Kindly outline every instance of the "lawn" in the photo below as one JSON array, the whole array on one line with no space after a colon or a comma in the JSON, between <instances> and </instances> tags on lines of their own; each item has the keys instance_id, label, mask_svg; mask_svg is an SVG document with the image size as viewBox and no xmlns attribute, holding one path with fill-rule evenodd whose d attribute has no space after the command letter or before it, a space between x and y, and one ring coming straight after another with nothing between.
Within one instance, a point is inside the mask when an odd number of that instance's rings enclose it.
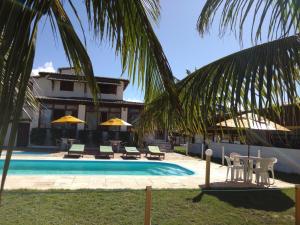
<instances>
[{"instance_id":1,"label":"lawn","mask_svg":"<svg viewBox=\"0 0 300 225\"><path fill-rule=\"evenodd\" d=\"M63 191L37 191L21 190L19 191L5 191L2 205L0 208L0 224L7 225L41 225L56 224L73 225L77 224L84 225L100 224L115 225L121 224L136 225L143 225L145 192L141 191L93 190ZM172 225L211 224L294 224L294 189L285 189L283 190L253 191L216 191L208 192L196 190L159 190L153 191L153 199L152 224Z\"/></svg>"}]
</instances>

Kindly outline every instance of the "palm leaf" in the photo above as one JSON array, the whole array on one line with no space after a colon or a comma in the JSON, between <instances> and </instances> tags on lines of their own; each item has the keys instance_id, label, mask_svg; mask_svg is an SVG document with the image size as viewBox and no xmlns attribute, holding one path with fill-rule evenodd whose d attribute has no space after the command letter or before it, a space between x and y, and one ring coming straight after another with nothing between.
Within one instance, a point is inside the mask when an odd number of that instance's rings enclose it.
<instances>
[{"instance_id":1,"label":"palm leaf","mask_svg":"<svg viewBox=\"0 0 300 225\"><path fill-rule=\"evenodd\" d=\"M147 102L152 99L164 90L166 90L175 96L173 76L170 66L159 42L153 30L149 17L156 22L159 15L159 5L157 0L139 0L117 1L104 0L98 1L86 0L85 3L90 23L94 30L95 35L102 39L108 40L116 49L116 54L120 55L124 73L127 70L132 81L145 89L145 101Z\"/></svg>"},{"instance_id":2,"label":"palm leaf","mask_svg":"<svg viewBox=\"0 0 300 225\"><path fill-rule=\"evenodd\" d=\"M194 115L200 119L204 119L209 114L211 118L222 113L229 113L237 116L239 112L244 111L258 112L264 115L265 109L270 108L284 104L295 104L297 97L300 78L299 73L299 64L300 40L298 35L295 35L253 47L233 54L220 59L196 71L183 81L185 87L183 91L185 107L190 108L195 104L202 108ZM218 108L221 104L222 109Z\"/></svg>"},{"instance_id":3,"label":"palm leaf","mask_svg":"<svg viewBox=\"0 0 300 225\"><path fill-rule=\"evenodd\" d=\"M300 2L297 0L258 0L254 1L244 0L207 0L198 19L197 28L201 35L208 31L216 17L220 18L219 26L220 34L223 34L227 28L235 32L242 39L243 28L249 23L253 25L251 31L253 40L257 40L261 38L263 31L263 27L267 27L266 33L268 33L268 39L287 37L290 34L299 33Z\"/></svg>"},{"instance_id":4,"label":"palm leaf","mask_svg":"<svg viewBox=\"0 0 300 225\"><path fill-rule=\"evenodd\" d=\"M183 114L179 115L172 111L172 104L166 96L167 92L163 94L154 101L145 106L145 111L142 115L140 123L141 130L151 131L158 127L162 126L172 130L181 130L189 134L206 133L208 127L220 122L220 118L229 117L238 117L240 113L246 111L260 114L264 118L277 119L279 114L283 115L279 106L283 104L297 104L300 77L299 70L300 62L299 58L300 48L300 40L298 35L295 35L253 47L222 58L203 67L190 74L184 79L177 83L177 91L183 110Z\"/></svg>"}]
</instances>

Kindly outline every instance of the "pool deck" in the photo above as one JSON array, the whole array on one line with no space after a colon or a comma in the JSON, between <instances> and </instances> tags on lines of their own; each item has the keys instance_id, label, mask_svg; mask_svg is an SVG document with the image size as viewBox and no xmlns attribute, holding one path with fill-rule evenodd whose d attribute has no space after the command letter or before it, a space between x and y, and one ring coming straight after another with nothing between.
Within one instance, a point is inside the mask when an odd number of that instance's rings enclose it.
<instances>
[{"instance_id":1,"label":"pool deck","mask_svg":"<svg viewBox=\"0 0 300 225\"><path fill-rule=\"evenodd\" d=\"M196 172L195 175L187 176L152 176L102 175L20 175L8 175L5 186L5 190L18 189L37 189L41 190L50 189L134 189L145 189L145 187L149 185L156 189L197 189L204 186L205 182L205 161L200 159L182 155L175 153L166 153L166 158L164 162L174 163ZM211 187L226 188L248 188L257 187L257 184L247 184L243 182L225 182L227 167L219 165L220 164L211 163ZM69 160L63 158L65 153L61 152L47 155L14 155L12 159L28 159ZM271 188L285 188L294 187L294 184L292 184L278 180L276 180L274 185L271 185ZM93 156L89 155L85 155L82 159L87 160L95 160ZM121 158L121 154L115 154L115 158L109 160L125 160ZM139 161L150 161L143 156Z\"/></svg>"}]
</instances>

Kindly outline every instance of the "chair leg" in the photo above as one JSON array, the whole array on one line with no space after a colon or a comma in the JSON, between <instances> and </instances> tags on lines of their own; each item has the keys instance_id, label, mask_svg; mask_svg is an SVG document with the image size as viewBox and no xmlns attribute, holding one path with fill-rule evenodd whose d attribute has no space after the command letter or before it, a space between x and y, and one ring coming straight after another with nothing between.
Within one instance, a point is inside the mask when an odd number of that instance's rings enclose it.
<instances>
[{"instance_id":1,"label":"chair leg","mask_svg":"<svg viewBox=\"0 0 300 225\"><path fill-rule=\"evenodd\" d=\"M234 177L234 170L235 169L231 168L231 181L233 181Z\"/></svg>"},{"instance_id":2,"label":"chair leg","mask_svg":"<svg viewBox=\"0 0 300 225\"><path fill-rule=\"evenodd\" d=\"M227 167L226 182L228 179L229 169L231 168Z\"/></svg>"},{"instance_id":3,"label":"chair leg","mask_svg":"<svg viewBox=\"0 0 300 225\"><path fill-rule=\"evenodd\" d=\"M255 173L257 186L259 183L259 175L260 177L259 173Z\"/></svg>"},{"instance_id":4,"label":"chair leg","mask_svg":"<svg viewBox=\"0 0 300 225\"><path fill-rule=\"evenodd\" d=\"M273 179L272 185L276 183L275 182L274 170L271 170L272 176L272 181Z\"/></svg>"}]
</instances>

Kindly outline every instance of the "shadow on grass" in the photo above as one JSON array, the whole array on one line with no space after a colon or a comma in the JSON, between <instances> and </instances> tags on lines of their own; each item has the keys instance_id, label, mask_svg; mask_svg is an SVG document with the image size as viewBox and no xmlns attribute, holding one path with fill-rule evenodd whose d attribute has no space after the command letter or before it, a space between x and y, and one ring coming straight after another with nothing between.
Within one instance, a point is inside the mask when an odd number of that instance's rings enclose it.
<instances>
[{"instance_id":1,"label":"shadow on grass","mask_svg":"<svg viewBox=\"0 0 300 225\"><path fill-rule=\"evenodd\" d=\"M261 210L278 212L286 210L292 208L295 204L293 200L288 196L280 190L270 189L266 190L258 189L248 190L234 189L229 190L225 189L221 190L215 189L206 189L208 190L203 190L196 196L192 200L193 203L201 202L202 198L206 196L211 196L215 197L219 200L228 203L234 207L241 208Z\"/></svg>"},{"instance_id":2,"label":"shadow on grass","mask_svg":"<svg viewBox=\"0 0 300 225\"><path fill-rule=\"evenodd\" d=\"M275 179L277 179L287 182L295 184L298 184L300 180L300 174L291 173L287 173L276 171L275 172Z\"/></svg>"}]
</instances>

